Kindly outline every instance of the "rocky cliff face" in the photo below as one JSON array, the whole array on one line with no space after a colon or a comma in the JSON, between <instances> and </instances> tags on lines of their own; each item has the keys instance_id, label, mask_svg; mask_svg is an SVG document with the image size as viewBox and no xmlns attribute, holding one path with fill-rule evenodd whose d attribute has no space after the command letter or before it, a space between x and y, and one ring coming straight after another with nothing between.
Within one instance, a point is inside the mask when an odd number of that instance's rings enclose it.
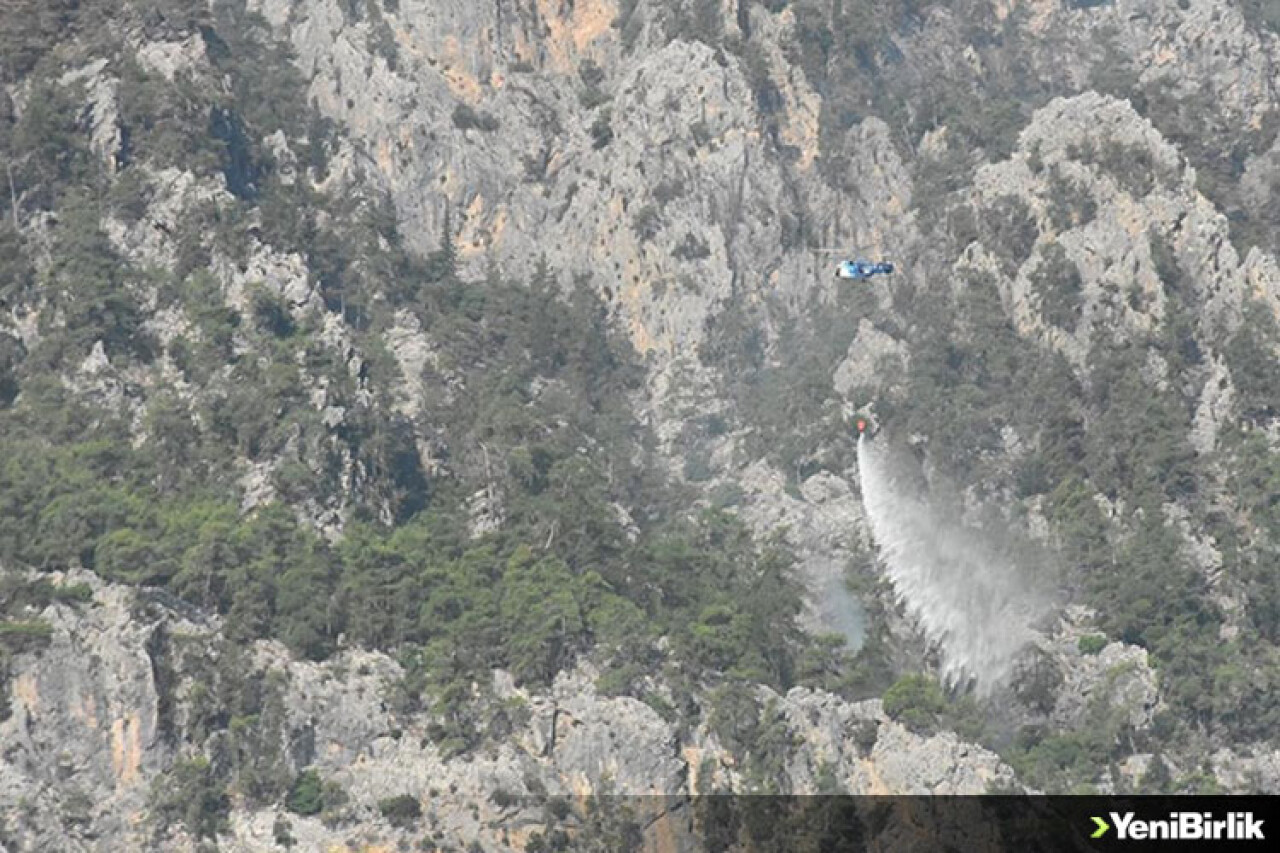
<instances>
[{"instance_id":1,"label":"rocky cliff face","mask_svg":"<svg viewBox=\"0 0 1280 853\"><path fill-rule=\"evenodd\" d=\"M1275 259L1259 248L1236 251L1220 206L1237 202L1200 194L1196 171L1166 134L1181 138L1187 125L1154 102L1205 103L1214 121L1266 138L1275 119L1274 33L1256 29L1230 4L1206 2L1088 6L1035 2L928 9L916 30L893 37L907 91L894 91L908 115L925 106L912 100L930 72L978 81L1042 80L1048 95L1069 93L1125 75L1150 96L1153 124L1127 104L1093 92L1047 101L1019 134L1010 160L986 150L967 203L981 213L1018 200L1035 220L1033 242L1014 268L997 270L989 240L957 245L958 257L939 257L939 223L922 237L918 212L953 202L920 193L903 150L921 167L957 169L964 156L944 125L915 140L873 115L831 139L803 36L811 21L804 3L772 13L759 4L602 3L502 5L477 9L408 2L385 5L251 3L292 44L316 105L352 133L331 180L372 179L390 192L408 239L425 252L439 245L447 214L465 263L517 270L543 256L566 277L586 276L607 300L638 350L651 356L649 399L670 456L688 456L687 421L719 413L734 424L742 413L723 399L714 366L708 364L709 331L749 305L769 348L780 348L779 331L805 305L831 303L830 257L812 249L851 246L900 258L901 277L917 299L969 273L996 280L1019 335L1042 341L1086 374L1094 333L1130 335L1157 328L1167 312L1149 240L1159 238L1194 284L1200 341L1238 326L1243 300L1253 294L1279 310ZM890 343L871 325L849 344L849 358L828 375L827 400L837 408L893 382L894 370L875 371ZM1035 307L1035 281L1074 273L1082 289L1081 320L1068 330ZM1196 441L1208 453L1225 414L1231 382L1219 363L1217 382L1204 383ZM1009 52L979 51L964 41L963 13L1009 37ZM730 461L740 443L733 434L710 442L712 457ZM848 555L828 548L810 568L817 579ZM1115 303L1136 287L1141 308ZM823 512L806 504L804 528ZM697 21L680 39L672 26ZM859 525L855 514L844 514L846 530Z\"/></svg>"},{"instance_id":2,"label":"rocky cliff face","mask_svg":"<svg viewBox=\"0 0 1280 853\"><path fill-rule=\"evenodd\" d=\"M504 715L506 735L482 753L452 756L431 740L432 714L399 712L389 701L404 673L398 664L383 654L351 651L320 665L294 660L276 643L259 643L240 662L243 677L277 694L245 727L254 729L261 772L290 778L308 768L345 793L340 803L315 816L299 816L278 808L233 808L226 849L270 849L280 820L303 849L371 849L423 837L477 840L484 849L520 849L516 838L547 829L546 804L558 798L657 795L671 807L700 792L749 790L751 782L708 725L682 731L644 701L599 695L589 666L561 674L547 693L516 688L507 673L495 671L492 685L477 686ZM18 656L11 691L11 714L0 726L7 747L0 768L0 799L9 818L4 831L24 849L197 849L199 844L179 831L163 837L145 816L172 779L161 774L195 750L208 749L225 761L247 760L223 735L206 733L200 698L218 687L219 623L189 618L146 595L77 572L54 582L89 584L93 598L79 605L55 604L38 615L53 627L46 648ZM793 744L776 784L795 793L975 793L1017 785L1010 769L993 754L945 732L928 736L913 733L887 717L877 700L851 704L825 692L797 688L782 696L762 688L761 697ZM378 804L406 794L423 804L424 819L410 831L387 822ZM652 832L653 849L670 849Z\"/></svg>"},{"instance_id":3,"label":"rocky cliff face","mask_svg":"<svg viewBox=\"0 0 1280 853\"><path fill-rule=\"evenodd\" d=\"M160 700L150 651L165 628L136 620L131 605L135 599L131 591L99 587L94 607L56 607L44 614L53 628L48 647L35 659L20 658L10 685L10 717L2 724L7 753L3 766L5 809L15 819L5 830L26 844L43 835L39 846L55 844L62 833L109 837L128 847L144 842L134 826L144 812L149 780L171 760L161 729Z\"/></svg>"},{"instance_id":4,"label":"rocky cliff face","mask_svg":"<svg viewBox=\"0 0 1280 853\"><path fill-rule=\"evenodd\" d=\"M854 196L834 190L818 175L820 97L783 53L795 21L751 6L746 15L759 39L762 66L753 70L718 45L668 37L671 13L659 4L631 4L626 16L610 2L568 5L534 3L448 10L437 3L410 3L355 14L338 2L302 6L249 4L290 40L315 103L351 132L351 145L334 160L330 182L372 182L390 192L408 242L425 252L439 247L446 224L455 233L463 266L479 273L492 264L514 275L543 258L566 279L582 276L601 292L638 351L650 358L649 390L640 408L657 413L655 425L677 472L690 451L685 423L721 412L733 421L707 362L708 332L730 307L760 306L762 334L806 301L832 299L831 256L810 251L814 244L914 251L909 178L886 125L874 118L849 131L844 145L852 154L841 181L858 188ZM802 500L796 528L814 590L829 588L849 556L848 549L804 546L805 529L837 523L849 532L859 523L856 508L841 508L838 518ZM421 335L392 341L413 399ZM743 455L733 435L712 442L706 452L726 461ZM765 120L755 85L775 94L781 110L775 122ZM759 513L774 518L781 495L772 487ZM725 17L725 38L740 37L736 14ZM841 619L828 619L826 628L841 631Z\"/></svg>"},{"instance_id":5,"label":"rocky cliff face","mask_svg":"<svg viewBox=\"0 0 1280 853\"><path fill-rule=\"evenodd\" d=\"M795 555L810 602L806 625L866 646L866 671L929 668L932 656L878 577L857 490L848 419L856 411L914 450L926 481L956 480L968 518L1019 529L1065 564L1061 586L1078 605L1044 629L997 718L1008 761L937 724L909 727L899 704L809 688L751 688L753 738L785 746L764 759L729 742L709 684L679 685L668 671L614 696L584 658L542 688L521 687L501 668L466 684L484 749L459 752L440 731L453 720L405 699L412 666L344 637L334 658L316 664L254 634L229 636L208 574L124 538L99 554L46 549L28 561L50 570L97 559L99 573L139 585L179 580L194 609L72 568L59 582L89 584L92 602L51 604L20 619L49 626L48 644L17 648L4 665L11 714L0 724L0 838L20 849L198 849L198 833L163 791L207 792L225 849L362 849L424 840L522 850L535 834L607 832L564 802L582 794L662 795L667 810L646 829L655 849L679 849L686 799L710 791L973 793L1024 786L1134 790L1146 785L1276 791L1278 759L1264 713L1275 682L1272 469L1280 438L1268 377L1276 367L1280 310L1277 35L1253 4L1206 0L900 4L683 0L503 0L490 4L425 0L251 0L190 10L132 3L119 20L82 23L0 63L0 139L19 159L0 259L0 411L47 393L34 364L79 408L62 420L118 424L126 443L233 492L244 517L278 502L332 544L363 523L396 524L422 494L456 477L469 538L503 534L516 491L498 470L537 480L534 461L491 457L487 418L531 444L554 429L571 435L572 453L594 461L603 440L566 416L538 423L544 403L582 391L542 377L518 389L519 406L476 413L472 432L445 427L489 381L468 371L489 354L465 348L501 323L450 293L475 328L461 335L395 288L408 270L456 267L458 280L552 278L552 292L591 291L643 362L642 382L616 394L634 427L633 457L687 485L690 506L728 509L762 538L779 531ZM218 35L224 13L259 16L300 103L280 104L224 70L259 48ZM35 528L112 529L110 511L68 512L11 468L0 472L10 516L50 511ZM52 184L90 182L36 143L78 138L102 196L48 198ZM893 279L847 286L832 279L832 248L893 259ZM234 115L302 109L315 111L255 140ZM632 541L652 510L609 491L610 510ZM330 795L288 811L284 804L310 769ZM1172 616L1127 579L1188 597ZM89 250L72 238L77 210L103 235ZM87 316L110 333L53 345ZM74 252L107 258L127 276L64 262ZM168 134L170 118L202 129L205 148ZM1055 756L1092 748L1105 760L1064 768ZM119 479L99 451L81 451L104 483ZM224 456L199 468L191 450L216 439ZM72 282L100 277L109 289L65 298ZM397 825L401 795L418 804L423 819ZM224 805L208 775L241 780ZM844 694L868 697L889 686L871 677ZM45 103L75 119L38 123ZM566 532L552 524L536 531L547 547ZM1133 568L1160 564L1187 568L1168 576ZM329 242L364 249L336 261ZM252 614L258 586L234 604Z\"/></svg>"},{"instance_id":6,"label":"rocky cliff face","mask_svg":"<svg viewBox=\"0 0 1280 853\"><path fill-rule=\"evenodd\" d=\"M655 376L696 366L706 327L730 302L798 301L832 289L827 260L817 261L800 238L801 221L807 239L877 248L900 234L910 202L910 184L884 124L874 120L850 132L848 180L859 184L858 199L835 192L817 177L819 97L781 52L795 22L787 12L775 17L751 5L746 16L760 34L761 68L754 70L716 44L668 37L669 13L661 4L628 4L625 12L604 1L569 6L536 2L452 11L436 3L398 3L396 12L350 16L339 2L311 4L303 10L265 1L257 8L290 39L318 106L353 130L355 148L340 170L361 170L391 191L408 237L424 250L438 246L447 212L464 258L480 269L488 258L514 271L543 256L565 276L587 275L615 307L638 350L656 355ZM748 74L759 73L781 107L776 126L765 121ZM731 17L714 28L732 39L736 28Z\"/></svg>"},{"instance_id":7,"label":"rocky cliff face","mask_svg":"<svg viewBox=\"0 0 1280 853\"><path fill-rule=\"evenodd\" d=\"M344 794L321 814L303 817L280 808L233 807L224 847L233 850L265 850L278 843L279 823L303 849L378 849L424 836L439 841L474 840L487 850L521 849L520 839L555 826L546 805L560 798L655 796L669 818L648 824L646 850L692 843L680 812L693 794L750 789L749 769L741 767L706 725L682 731L643 701L598 695L590 667L563 673L546 694L520 689L500 670L483 692L508 712L504 739L479 754L452 757L431 741L432 715L399 712L388 702L404 672L387 655L351 651L321 665L294 660L276 643L259 643L241 661L243 675L278 692L278 706L261 736L273 744L257 757L276 765L262 770L290 777L308 767ZM54 604L38 615L54 628L45 649L17 657L9 717L0 726L7 747L0 768L0 799L9 818L4 831L24 849L199 849L198 842L179 831L162 837L145 814L169 779L161 773L195 748L238 760L200 723L200 697L215 686L210 668L226 650L217 643L219 624L143 593L109 584L83 572L53 579L56 584L88 584L93 597L80 605ZM762 688L760 697L792 744L776 784L792 793L969 794L1017 789L1016 776L996 755L946 732L921 736L886 716L879 700L849 703L823 691L797 688L781 696ZM1095 657L1080 658L1074 647L1079 634L1067 629L1054 653L1068 675L1053 715L1064 725L1098 699L1148 721L1157 690L1142 652L1114 644ZM1245 790L1280 788L1274 756L1246 759L1228 753L1215 757L1227 785ZM422 803L424 819L411 830L394 825L379 812L379 804L406 794Z\"/></svg>"}]
</instances>

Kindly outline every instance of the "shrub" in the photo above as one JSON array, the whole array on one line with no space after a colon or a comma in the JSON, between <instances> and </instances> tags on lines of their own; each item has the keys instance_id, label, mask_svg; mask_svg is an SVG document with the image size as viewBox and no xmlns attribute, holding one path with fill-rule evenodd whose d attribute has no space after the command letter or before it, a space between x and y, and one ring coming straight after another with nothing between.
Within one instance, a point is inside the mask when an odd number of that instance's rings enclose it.
<instances>
[{"instance_id":1,"label":"shrub","mask_svg":"<svg viewBox=\"0 0 1280 853\"><path fill-rule=\"evenodd\" d=\"M1035 219L1024 202L1017 197L1005 195L997 199L983 220L984 231L983 238L989 249L1011 262L1014 270L1030 257L1039 233Z\"/></svg>"},{"instance_id":2,"label":"shrub","mask_svg":"<svg viewBox=\"0 0 1280 853\"><path fill-rule=\"evenodd\" d=\"M1241 13L1249 24L1258 28L1266 28L1280 35L1280 4L1273 0L1244 0L1241 4ZM1185 0L1179 0L1179 8L1186 8Z\"/></svg>"},{"instance_id":3,"label":"shrub","mask_svg":"<svg viewBox=\"0 0 1280 853\"><path fill-rule=\"evenodd\" d=\"M593 141L593 148L598 150L607 146L612 140L614 135L611 125L611 110L606 108L601 111L591 126L589 131Z\"/></svg>"},{"instance_id":4,"label":"shrub","mask_svg":"<svg viewBox=\"0 0 1280 853\"><path fill-rule=\"evenodd\" d=\"M187 831L198 838L212 839L229 828L230 800L224 787L216 777L209 761L201 756L175 764L166 774L156 778L152 788L152 817L164 828L175 822L181 823Z\"/></svg>"},{"instance_id":5,"label":"shrub","mask_svg":"<svg viewBox=\"0 0 1280 853\"><path fill-rule=\"evenodd\" d=\"M639 238L643 241L651 241L663 227L661 217L656 207L652 205L646 205L635 213L632 219L632 227Z\"/></svg>"},{"instance_id":6,"label":"shrub","mask_svg":"<svg viewBox=\"0 0 1280 853\"><path fill-rule=\"evenodd\" d=\"M587 58L582 61L579 65L579 76L584 85L590 87L598 87L603 81L605 77L605 73L594 60Z\"/></svg>"},{"instance_id":7,"label":"shrub","mask_svg":"<svg viewBox=\"0 0 1280 853\"><path fill-rule=\"evenodd\" d=\"M686 189L684 184L680 181L669 178L665 178L653 188L653 198L659 205L664 206L684 195Z\"/></svg>"},{"instance_id":8,"label":"shrub","mask_svg":"<svg viewBox=\"0 0 1280 853\"><path fill-rule=\"evenodd\" d=\"M853 732L853 740L858 748L858 754L863 757L869 756L878 739L879 731L879 724L874 720L860 720Z\"/></svg>"},{"instance_id":9,"label":"shrub","mask_svg":"<svg viewBox=\"0 0 1280 853\"><path fill-rule=\"evenodd\" d=\"M579 101L583 108L587 110L592 110L608 101L609 97L604 91L596 87L588 86L579 93Z\"/></svg>"},{"instance_id":10,"label":"shrub","mask_svg":"<svg viewBox=\"0 0 1280 853\"><path fill-rule=\"evenodd\" d=\"M883 707L887 715L913 730L927 730L931 728L947 704L940 686L935 679L923 674L907 674L898 679L883 696Z\"/></svg>"},{"instance_id":11,"label":"shrub","mask_svg":"<svg viewBox=\"0 0 1280 853\"><path fill-rule=\"evenodd\" d=\"M1075 329L1083 303L1083 284L1078 270L1074 262L1068 258L1061 246L1055 243L1045 248L1039 265L1031 275L1032 285L1045 321L1055 326L1069 330Z\"/></svg>"},{"instance_id":12,"label":"shrub","mask_svg":"<svg viewBox=\"0 0 1280 853\"><path fill-rule=\"evenodd\" d=\"M4 646L20 652L48 642L52 634L52 628L48 623L41 621L20 622L2 621L0 625L0 646Z\"/></svg>"},{"instance_id":13,"label":"shrub","mask_svg":"<svg viewBox=\"0 0 1280 853\"><path fill-rule=\"evenodd\" d=\"M1108 642L1105 636L1096 634L1081 636L1078 641L1078 648L1081 653L1087 655L1095 655L1101 652L1106 646Z\"/></svg>"},{"instance_id":14,"label":"shrub","mask_svg":"<svg viewBox=\"0 0 1280 853\"><path fill-rule=\"evenodd\" d=\"M1067 177L1055 166L1052 171L1047 185L1048 215L1053 227L1059 231L1086 225L1095 218L1097 205L1087 187L1080 183Z\"/></svg>"},{"instance_id":15,"label":"shrub","mask_svg":"<svg viewBox=\"0 0 1280 853\"><path fill-rule=\"evenodd\" d=\"M288 794L286 801L286 808L296 814L306 816L315 815L322 811L324 806L323 784L318 774L313 770L307 770L300 774L295 781Z\"/></svg>"},{"instance_id":16,"label":"shrub","mask_svg":"<svg viewBox=\"0 0 1280 853\"><path fill-rule=\"evenodd\" d=\"M600 88L606 76L602 68L591 59L585 59L579 66L579 77L584 87L579 96L580 101L584 108L593 109L608 100L608 95Z\"/></svg>"},{"instance_id":17,"label":"shrub","mask_svg":"<svg viewBox=\"0 0 1280 853\"><path fill-rule=\"evenodd\" d=\"M707 242L691 232L686 234L682 242L673 250L673 254L676 258L688 261L707 258L711 253Z\"/></svg>"},{"instance_id":18,"label":"shrub","mask_svg":"<svg viewBox=\"0 0 1280 853\"><path fill-rule=\"evenodd\" d=\"M1114 176L1121 188L1135 197L1140 198L1146 196L1154 190L1161 176L1154 158L1149 149L1141 145L1127 145L1110 140L1103 144L1097 154L1097 164Z\"/></svg>"},{"instance_id":19,"label":"shrub","mask_svg":"<svg viewBox=\"0 0 1280 853\"><path fill-rule=\"evenodd\" d=\"M297 841L292 835L291 830L291 826L288 820L282 816L278 816L273 824L273 838L276 844L289 849L296 845Z\"/></svg>"},{"instance_id":20,"label":"shrub","mask_svg":"<svg viewBox=\"0 0 1280 853\"><path fill-rule=\"evenodd\" d=\"M493 132L499 129L500 124L497 118L486 112L478 111L466 104L459 104L452 113L452 119L454 126L463 131L476 129L486 132Z\"/></svg>"},{"instance_id":21,"label":"shrub","mask_svg":"<svg viewBox=\"0 0 1280 853\"><path fill-rule=\"evenodd\" d=\"M251 289L252 310L256 324L263 331L281 338L288 337L294 333L296 327L285 299L259 284Z\"/></svg>"},{"instance_id":22,"label":"shrub","mask_svg":"<svg viewBox=\"0 0 1280 853\"><path fill-rule=\"evenodd\" d=\"M398 796L379 801L378 806L380 813L394 825L400 828L406 828L413 825L421 818L422 811L419 799L406 793Z\"/></svg>"},{"instance_id":23,"label":"shrub","mask_svg":"<svg viewBox=\"0 0 1280 853\"><path fill-rule=\"evenodd\" d=\"M1035 654L1026 659L1019 668L1015 686L1015 695L1025 706L1046 715L1051 712L1056 702L1056 695L1063 681L1063 677L1053 658L1038 649Z\"/></svg>"}]
</instances>

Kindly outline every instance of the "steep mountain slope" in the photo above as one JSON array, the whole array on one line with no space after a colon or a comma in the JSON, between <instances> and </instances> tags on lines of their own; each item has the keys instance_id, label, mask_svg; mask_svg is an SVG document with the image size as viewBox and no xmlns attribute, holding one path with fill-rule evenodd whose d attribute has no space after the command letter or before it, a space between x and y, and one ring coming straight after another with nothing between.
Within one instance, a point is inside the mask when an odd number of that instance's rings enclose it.
<instances>
[{"instance_id":1,"label":"steep mountain slope","mask_svg":"<svg viewBox=\"0 0 1280 853\"><path fill-rule=\"evenodd\" d=\"M18 808L5 832L22 847L56 846L184 849L205 836L221 835L230 849L269 849L287 836L303 849L343 849L343 845L481 839L484 847L507 848L505 839L574 832L579 841L618 850L625 810L598 825L574 798L589 794L667 795L624 800L636 820L650 821L655 805L677 812L663 831L689 842L684 814L691 793L769 785L796 791L976 793L1014 784L1013 772L995 756L948 733L915 733L887 717L878 699L849 704L826 692L795 688L781 695L766 688L734 697L735 714L751 713L758 698L764 715L733 730L713 719L686 729L665 699L602 696L596 671L590 665L563 671L549 688L531 692L500 672L476 690L473 724L486 735L486 748L466 751L438 739L439 716L403 705L406 669L384 654L350 649L322 663L295 660L281 644L263 641L247 647L220 640L220 620L172 609L172 603L77 574L59 580L89 592L74 604L54 604L43 612L51 630L45 650L28 657L15 683L12 716L0 726L8 747L0 789ZM393 804L404 796L422 803L421 819L406 820ZM749 759L739 764L725 731L749 740ZM230 799L221 781L236 779Z\"/></svg>"},{"instance_id":2,"label":"steep mountain slope","mask_svg":"<svg viewBox=\"0 0 1280 853\"><path fill-rule=\"evenodd\" d=\"M0 667L8 709L0 774L5 837L22 850L71 834L82 849L219 842L233 850L432 839L497 849L631 831L552 802L566 794L791 790L1276 790L1278 771L1280 390L1277 17L1270 3L1213 0L1096 3L641 0L450 2L439 0L22 1L0 15L0 136L8 204L0 231ZM849 416L871 415L879 443L911 451L921 492L980 532L1019 543L1015 565L1059 588L1062 603L995 700L939 691L936 647L885 579L861 512ZM894 277L852 287L831 278L831 246L892 258Z\"/></svg>"}]
</instances>

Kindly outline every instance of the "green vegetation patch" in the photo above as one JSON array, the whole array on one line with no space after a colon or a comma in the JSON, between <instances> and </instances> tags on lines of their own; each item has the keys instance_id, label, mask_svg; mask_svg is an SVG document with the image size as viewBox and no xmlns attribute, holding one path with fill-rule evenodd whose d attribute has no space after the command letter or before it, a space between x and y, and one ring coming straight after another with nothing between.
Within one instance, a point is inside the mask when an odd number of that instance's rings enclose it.
<instances>
[{"instance_id":1,"label":"green vegetation patch","mask_svg":"<svg viewBox=\"0 0 1280 853\"><path fill-rule=\"evenodd\" d=\"M413 826L421 819L422 809L418 798L408 794L404 794L378 801L379 812L394 826L401 828L409 828Z\"/></svg>"},{"instance_id":2,"label":"green vegetation patch","mask_svg":"<svg viewBox=\"0 0 1280 853\"><path fill-rule=\"evenodd\" d=\"M885 714L914 730L927 732L932 731L941 713L945 710L947 703L944 693L936 680L924 674L907 674L898 679L885 693L882 700Z\"/></svg>"},{"instance_id":3,"label":"green vegetation patch","mask_svg":"<svg viewBox=\"0 0 1280 853\"><path fill-rule=\"evenodd\" d=\"M1078 648L1081 653L1085 655L1095 655L1099 653L1107 646L1108 642L1105 636L1096 634L1081 636L1078 641Z\"/></svg>"}]
</instances>

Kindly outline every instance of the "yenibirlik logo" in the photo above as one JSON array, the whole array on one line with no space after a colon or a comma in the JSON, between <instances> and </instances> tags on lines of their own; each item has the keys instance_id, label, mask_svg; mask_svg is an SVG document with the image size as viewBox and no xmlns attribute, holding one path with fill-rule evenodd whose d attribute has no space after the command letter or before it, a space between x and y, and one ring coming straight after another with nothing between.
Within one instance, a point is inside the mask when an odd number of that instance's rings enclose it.
<instances>
[{"instance_id":1,"label":"yenibirlik logo","mask_svg":"<svg viewBox=\"0 0 1280 853\"><path fill-rule=\"evenodd\" d=\"M1214 819L1212 812L1171 812L1167 820L1147 820L1136 818L1133 812L1123 813L1109 812L1109 816L1114 825L1116 840L1265 840L1263 829L1264 820L1256 819L1251 812L1231 812L1223 819ZM1097 839L1104 837L1112 827L1103 818L1095 816L1091 817L1096 827L1090 838Z\"/></svg>"}]
</instances>

